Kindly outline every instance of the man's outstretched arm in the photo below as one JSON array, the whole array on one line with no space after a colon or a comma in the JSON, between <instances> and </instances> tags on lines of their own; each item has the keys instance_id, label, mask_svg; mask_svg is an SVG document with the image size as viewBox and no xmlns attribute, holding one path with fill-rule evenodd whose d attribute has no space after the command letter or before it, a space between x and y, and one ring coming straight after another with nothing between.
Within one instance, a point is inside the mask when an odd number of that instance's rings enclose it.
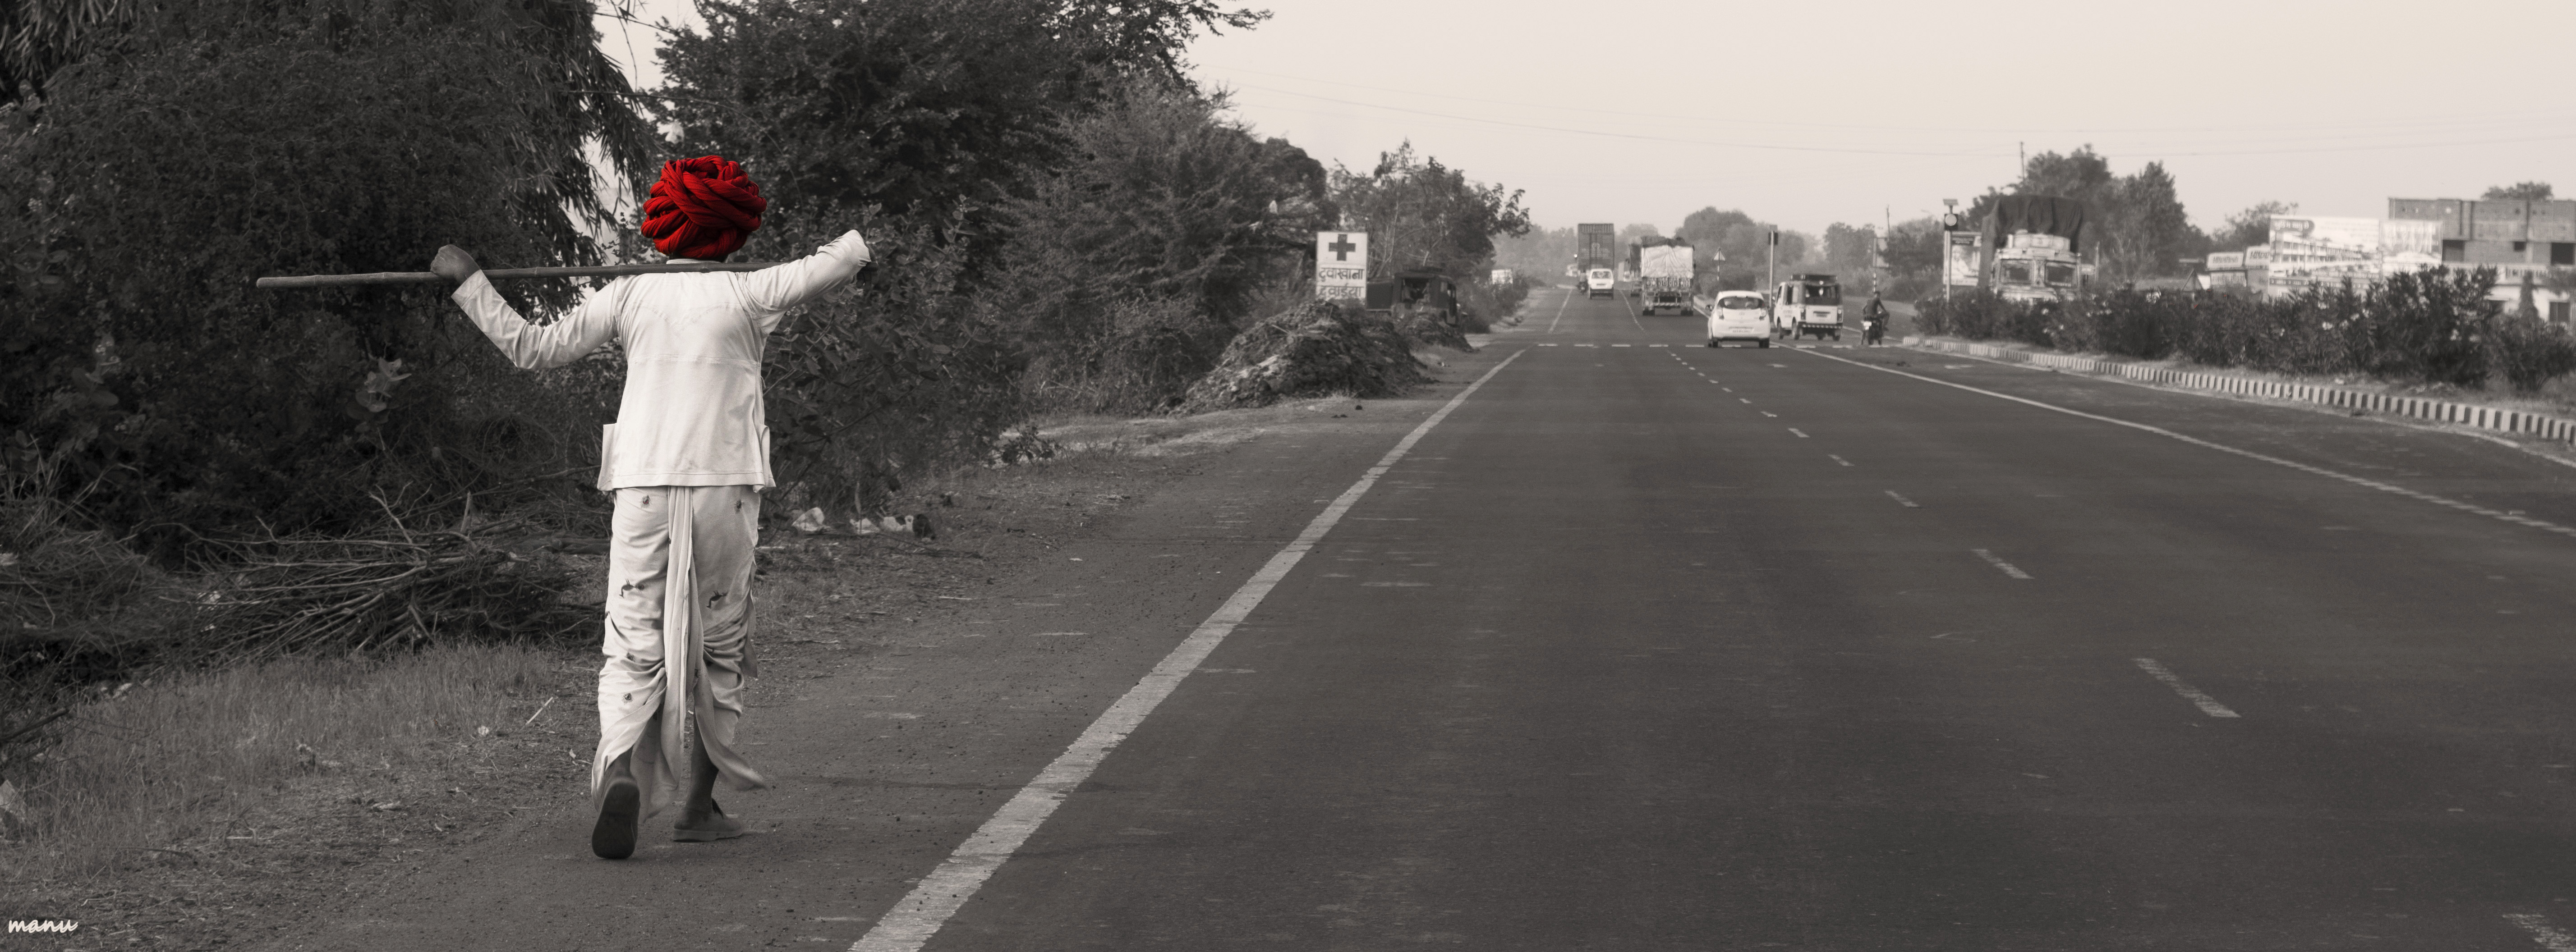
<instances>
[{"instance_id":1,"label":"man's outstretched arm","mask_svg":"<svg viewBox=\"0 0 2576 952\"><path fill-rule=\"evenodd\" d=\"M765 316L764 329L778 314L794 307L854 276L872 259L870 250L857 231L852 229L811 255L746 275L738 286L749 304Z\"/></svg>"},{"instance_id":2,"label":"man's outstretched arm","mask_svg":"<svg viewBox=\"0 0 2576 952\"><path fill-rule=\"evenodd\" d=\"M607 294L594 294L578 311L550 325L538 326L526 320L498 294L471 255L455 245L442 246L431 265L432 271L459 283L451 297L487 336L516 365L527 370L565 365L590 354L606 343L615 331L615 314Z\"/></svg>"}]
</instances>

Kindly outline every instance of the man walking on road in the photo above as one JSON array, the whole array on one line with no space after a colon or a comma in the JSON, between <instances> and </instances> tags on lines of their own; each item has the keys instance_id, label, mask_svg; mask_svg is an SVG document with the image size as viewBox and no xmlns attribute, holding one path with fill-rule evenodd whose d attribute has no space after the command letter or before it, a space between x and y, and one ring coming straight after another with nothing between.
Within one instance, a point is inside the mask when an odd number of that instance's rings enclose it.
<instances>
[{"instance_id":1,"label":"man walking on road","mask_svg":"<svg viewBox=\"0 0 2576 952\"><path fill-rule=\"evenodd\" d=\"M589 296L578 310L546 326L525 321L493 288L470 254L453 245L440 248L431 270L459 283L451 297L516 365L533 370L571 363L615 339L625 351L629 371L616 424L604 428L598 488L615 494L599 699L601 734L592 766L593 853L614 860L632 855L639 822L668 806L685 748L695 769L673 838L704 842L742 835L745 825L716 806L711 793L719 774L741 790L767 783L734 749L745 677L755 673L747 643L760 490L773 485L761 382L762 351L785 312L854 276L871 258L862 236L851 230L808 257L759 271L649 274L621 277ZM760 225L767 202L734 162L710 156L667 162L645 205L642 231L673 264L724 260Z\"/></svg>"}]
</instances>

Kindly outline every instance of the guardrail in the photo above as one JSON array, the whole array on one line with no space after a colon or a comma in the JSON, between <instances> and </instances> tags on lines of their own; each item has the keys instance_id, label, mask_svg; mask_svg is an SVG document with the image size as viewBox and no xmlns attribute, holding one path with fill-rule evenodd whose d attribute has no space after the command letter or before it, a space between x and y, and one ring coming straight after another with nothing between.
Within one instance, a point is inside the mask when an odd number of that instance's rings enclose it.
<instances>
[{"instance_id":1,"label":"guardrail","mask_svg":"<svg viewBox=\"0 0 2576 952\"><path fill-rule=\"evenodd\" d=\"M1995 345L1939 340L1909 334L1901 340L1907 346L2089 373L2112 375L2203 390L2266 397L2389 414L2500 432L2529 434L2562 442L2576 443L2576 420L2457 402L2365 392L2320 385L2277 382L2216 373L2184 371L2060 354L2019 350Z\"/></svg>"}]
</instances>

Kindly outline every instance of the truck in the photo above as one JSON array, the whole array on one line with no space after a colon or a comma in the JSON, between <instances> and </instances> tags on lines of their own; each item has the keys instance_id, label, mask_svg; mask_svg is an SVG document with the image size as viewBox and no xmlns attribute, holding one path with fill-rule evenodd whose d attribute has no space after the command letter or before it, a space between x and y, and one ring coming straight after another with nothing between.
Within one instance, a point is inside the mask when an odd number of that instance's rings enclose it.
<instances>
[{"instance_id":1,"label":"truck","mask_svg":"<svg viewBox=\"0 0 2576 952\"><path fill-rule=\"evenodd\" d=\"M1831 338L1838 341L1842 323L1842 310L1838 277L1832 274L1794 274L1789 280L1778 283L1773 290L1771 305L1774 333L1789 339L1811 334L1820 339Z\"/></svg>"},{"instance_id":2,"label":"truck","mask_svg":"<svg viewBox=\"0 0 2576 952\"><path fill-rule=\"evenodd\" d=\"M1575 249L1575 264L1588 297L1607 297L1615 294L1615 268L1618 263L1615 224L1578 224Z\"/></svg>"},{"instance_id":3,"label":"truck","mask_svg":"<svg viewBox=\"0 0 2576 952\"><path fill-rule=\"evenodd\" d=\"M1648 316L1657 313L1659 309L1668 307L1678 314L1689 314L1692 309L1692 301L1694 269L1692 248L1686 244L1641 248L1639 268L1640 307Z\"/></svg>"},{"instance_id":4,"label":"truck","mask_svg":"<svg viewBox=\"0 0 2576 952\"><path fill-rule=\"evenodd\" d=\"M2086 217L2083 204L2071 199L2034 195L2002 195L1982 227L1986 260L1980 271L1980 285L2010 301L2060 303L2080 292L2085 269L2081 263Z\"/></svg>"}]
</instances>

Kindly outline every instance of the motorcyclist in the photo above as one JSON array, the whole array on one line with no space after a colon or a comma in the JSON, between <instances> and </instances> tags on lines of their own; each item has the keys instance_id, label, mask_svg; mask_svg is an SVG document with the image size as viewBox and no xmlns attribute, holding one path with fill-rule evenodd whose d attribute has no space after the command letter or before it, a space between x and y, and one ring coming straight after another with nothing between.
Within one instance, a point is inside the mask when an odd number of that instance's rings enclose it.
<instances>
[{"instance_id":1,"label":"motorcyclist","mask_svg":"<svg viewBox=\"0 0 2576 952\"><path fill-rule=\"evenodd\" d=\"M1874 291L1863 313L1864 320L1865 342L1867 346L1877 346L1882 342L1889 312L1882 301L1879 292Z\"/></svg>"}]
</instances>

